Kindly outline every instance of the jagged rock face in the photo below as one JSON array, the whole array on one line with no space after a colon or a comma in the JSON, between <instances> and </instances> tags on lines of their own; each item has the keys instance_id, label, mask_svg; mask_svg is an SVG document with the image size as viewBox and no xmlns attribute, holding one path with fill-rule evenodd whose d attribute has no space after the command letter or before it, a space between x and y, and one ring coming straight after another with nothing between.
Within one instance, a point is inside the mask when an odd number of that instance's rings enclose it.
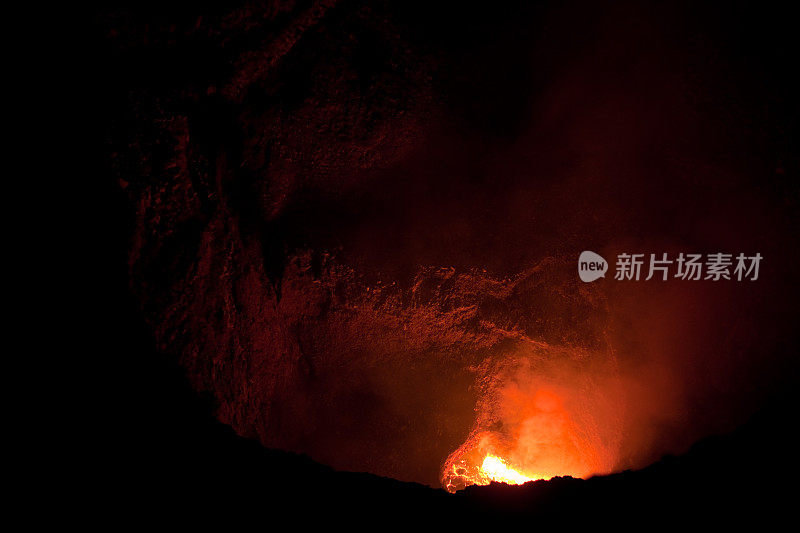
<instances>
[{"instance_id":1,"label":"jagged rock face","mask_svg":"<svg viewBox=\"0 0 800 533\"><path fill-rule=\"evenodd\" d=\"M718 428L709 418L729 422L739 403L721 409L715 399L735 388L757 353L770 350L789 326L780 317L785 291L765 318L754 311L792 272L778 265L756 291L731 284L720 287L584 284L575 275L575 259L584 248L602 253L683 251L768 252L782 249L790 239L794 199L774 175L754 194L752 177L774 153L744 157L740 148L757 142L738 130L740 121L705 105L717 89L693 43L671 48L675 36L662 32L657 12L640 14L652 32L628 29L620 35L612 12L596 20L538 8L498 14L448 10L428 14L421 6L358 5L331 1L167 14L162 19L115 12L102 17L130 111L111 134L114 164L136 215L130 250L131 285L164 353L177 354L195 388L213 393L221 420L266 445L305 453L332 466L436 484L443 461L472 434L508 423L495 401L509 367L519 363L552 382L570 381L597 405L605 397L602 416L586 408L607 453L600 471L637 465ZM765 336L754 327L731 329L742 322L776 324ZM654 448L648 444L677 427L683 429ZM744 209L758 210L748 222L735 215ZM626 46L643 35L649 36L635 51ZM580 29L578 39L552 28Z\"/></svg>"}]
</instances>

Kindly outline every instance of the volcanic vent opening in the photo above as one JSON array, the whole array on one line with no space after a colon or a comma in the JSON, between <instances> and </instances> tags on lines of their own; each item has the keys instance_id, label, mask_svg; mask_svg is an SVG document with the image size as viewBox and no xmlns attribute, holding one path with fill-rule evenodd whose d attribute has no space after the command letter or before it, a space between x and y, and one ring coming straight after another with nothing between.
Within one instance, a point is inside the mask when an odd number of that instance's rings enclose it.
<instances>
[{"instance_id":1,"label":"volcanic vent opening","mask_svg":"<svg viewBox=\"0 0 800 533\"><path fill-rule=\"evenodd\" d=\"M618 459L613 452L619 449L619 418L610 414L620 407L614 404L614 394L599 394L597 378L579 380L571 362L564 363L560 383L553 370L542 370L542 358L537 365L536 356L507 359L487 373L482 399L477 406L478 417L468 439L449 455L442 468L441 483L448 492L455 492L471 485L486 485L492 482L517 484L563 476L582 478L611 471ZM604 393L610 393L613 380L607 378ZM542 372L550 376L544 379Z\"/></svg>"}]
</instances>

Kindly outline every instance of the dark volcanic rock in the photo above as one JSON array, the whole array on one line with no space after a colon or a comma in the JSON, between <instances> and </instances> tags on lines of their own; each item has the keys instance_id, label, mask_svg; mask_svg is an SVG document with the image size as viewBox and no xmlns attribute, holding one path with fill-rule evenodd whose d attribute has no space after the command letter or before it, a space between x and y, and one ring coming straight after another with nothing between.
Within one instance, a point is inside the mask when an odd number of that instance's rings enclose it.
<instances>
[{"instance_id":1,"label":"dark volcanic rock","mask_svg":"<svg viewBox=\"0 0 800 533\"><path fill-rule=\"evenodd\" d=\"M209 393L219 421L269 447L304 453L330 466L437 485L443 461L476 429L500 427L503 415L493 405L501 378L522 362L531 373L578 389L587 419L601 403L618 421L597 426L596 435L611 451L602 471L645 465L669 451L683 451L700 436L732 429L760 404L774 383L787 379L795 351L797 165L790 139L798 124L779 54L781 42L752 45L708 8L697 13L686 7L515 6L500 9L446 4L318 1L245 4L228 8L148 6L101 11L96 17L103 44L102 68L111 166L133 218L128 253L128 281L162 353L178 358L194 389ZM685 251L761 253L768 258L760 285L582 284L574 274L576 252L596 246L599 253ZM549 485L568 492L597 483L560 480ZM505 488L470 489L463 500ZM604 385L614 378L630 386L623 392ZM749 22L763 29L773 23L770 17Z\"/></svg>"}]
</instances>

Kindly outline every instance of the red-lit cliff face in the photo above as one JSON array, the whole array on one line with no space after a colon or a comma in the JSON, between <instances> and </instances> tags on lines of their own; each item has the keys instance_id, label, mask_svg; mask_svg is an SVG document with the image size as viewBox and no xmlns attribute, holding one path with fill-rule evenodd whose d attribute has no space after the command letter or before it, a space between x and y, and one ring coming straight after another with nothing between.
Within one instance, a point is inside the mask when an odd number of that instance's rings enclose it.
<instances>
[{"instance_id":1,"label":"red-lit cliff face","mask_svg":"<svg viewBox=\"0 0 800 533\"><path fill-rule=\"evenodd\" d=\"M355 7L324 2L195 14L177 13L156 22L118 14L104 19L131 110L113 134L120 183L129 193L135 217L130 256L131 284L164 352L178 355L196 389L213 393L221 421L269 446L301 452L336 467L457 488L491 479L518 481L556 475L586 476L639 466L741 422L776 377L782 344L792 338L789 308L797 293L791 277L795 270L796 186L785 177L797 169L782 159L781 117L757 104L767 82L733 51L716 47L712 29L701 39L680 13L622 7L612 11L529 9L497 14L446 10L420 18L421 5ZM759 252L765 257L759 282L601 281L584 285L576 275L577 255L588 248L611 260L619 253Z\"/></svg>"}]
</instances>

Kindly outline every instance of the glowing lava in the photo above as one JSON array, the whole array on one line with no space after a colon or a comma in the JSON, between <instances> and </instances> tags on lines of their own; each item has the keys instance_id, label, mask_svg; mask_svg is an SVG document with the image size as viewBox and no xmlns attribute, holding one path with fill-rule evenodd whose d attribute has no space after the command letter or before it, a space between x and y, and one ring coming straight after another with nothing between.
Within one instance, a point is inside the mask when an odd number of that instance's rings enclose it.
<instances>
[{"instance_id":1,"label":"glowing lava","mask_svg":"<svg viewBox=\"0 0 800 533\"><path fill-rule=\"evenodd\" d=\"M470 485L486 485L495 482L518 485L531 481L546 479L553 476L535 475L512 468L507 461L500 457L491 453L487 454L478 467L479 458L474 461L475 449L451 464L443 477L443 486L452 493L463 489Z\"/></svg>"},{"instance_id":2,"label":"glowing lava","mask_svg":"<svg viewBox=\"0 0 800 533\"><path fill-rule=\"evenodd\" d=\"M579 396L568 389L558 390L553 387L529 386L521 387L513 383L504 386L491 403L484 403L483 407L489 406L489 416L480 417L467 440L445 460L441 478L443 487L453 493L472 485L486 485L495 482L520 485L529 481L544 480L559 476L584 478L609 469L604 462L603 444L592 431L592 420L587 409L580 407L597 405L589 402L578 403Z\"/></svg>"},{"instance_id":3,"label":"glowing lava","mask_svg":"<svg viewBox=\"0 0 800 533\"><path fill-rule=\"evenodd\" d=\"M539 478L528 477L507 466L505 462L501 459L491 455L487 455L481 466L482 475L490 480L510 484L522 484Z\"/></svg>"}]
</instances>

